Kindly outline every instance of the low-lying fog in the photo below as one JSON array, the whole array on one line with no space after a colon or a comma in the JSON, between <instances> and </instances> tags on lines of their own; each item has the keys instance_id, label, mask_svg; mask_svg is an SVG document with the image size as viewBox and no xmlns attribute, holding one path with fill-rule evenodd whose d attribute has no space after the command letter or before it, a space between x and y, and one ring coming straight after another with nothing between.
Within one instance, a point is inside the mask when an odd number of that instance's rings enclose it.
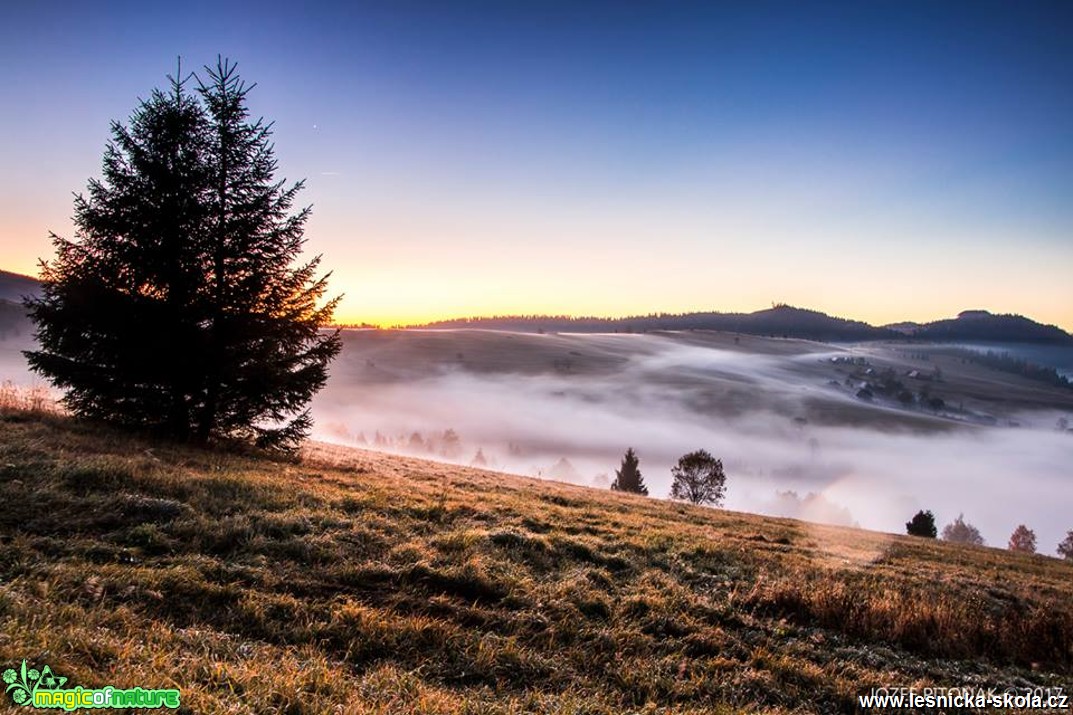
<instances>
[{"instance_id":1,"label":"low-lying fog","mask_svg":"<svg viewBox=\"0 0 1073 715\"><path fill-rule=\"evenodd\" d=\"M978 368L943 362L941 381L917 383L904 376L910 367L938 371L938 364L913 363L908 352L872 345L853 348L745 337L691 335L524 335L476 331L404 332L348 331L328 385L313 401L317 439L607 488L627 446L636 449L644 479L653 497L667 497L671 465L683 454L703 447L722 460L728 474L726 508L904 533L904 525L918 509L932 509L941 528L963 512L966 520L979 528L989 545L1004 547L1014 527L1023 522L1036 531L1040 553L1051 554L1073 522L1073 433L1055 429L1060 417L1073 424L1073 395ZM910 406L856 397L866 371L893 368L915 397ZM0 340L0 381L40 385L27 371L19 350L23 341ZM922 397L945 396L948 409L928 410ZM849 356L864 363L848 366L831 361Z\"/></svg>"},{"instance_id":2,"label":"low-lying fog","mask_svg":"<svg viewBox=\"0 0 1073 715\"><path fill-rule=\"evenodd\" d=\"M880 350L870 346L848 354L833 346L742 337L743 344L689 344L681 339L650 335L515 335L459 331L438 334L351 332L330 383L314 403L318 438L469 464L476 462L498 470L607 487L626 447L635 447L651 496L666 497L670 487L670 467L682 454L702 447L723 460L728 475L727 508L904 533L904 525L918 509L932 509L941 528L963 512L991 545L1005 546L1014 527L1023 522L1036 531L1040 552L1051 553L1073 524L1073 435L1055 430L1057 418L1073 411L1048 408L1000 414L997 426L966 425L954 412L938 417L928 411L859 400L854 389L832 383L831 357L850 354L874 357ZM944 394L937 383L931 394Z\"/></svg>"}]
</instances>

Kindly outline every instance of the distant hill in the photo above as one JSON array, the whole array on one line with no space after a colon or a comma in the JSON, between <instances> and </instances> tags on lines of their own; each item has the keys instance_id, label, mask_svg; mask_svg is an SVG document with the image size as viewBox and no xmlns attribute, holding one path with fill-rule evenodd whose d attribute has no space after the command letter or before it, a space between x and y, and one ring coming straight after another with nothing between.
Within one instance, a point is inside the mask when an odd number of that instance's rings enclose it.
<instances>
[{"instance_id":1,"label":"distant hill","mask_svg":"<svg viewBox=\"0 0 1073 715\"><path fill-rule=\"evenodd\" d=\"M1073 345L1073 336L1054 325L1043 325L1023 316L1010 314L993 314L985 310L962 311L956 318L928 323L902 322L876 327L864 322L831 316L821 312L780 304L771 308L750 313L699 312L676 314L664 313L618 318L555 316L505 316L462 318L401 327L418 328L474 328L528 332L643 332L663 330L708 330L833 342L852 342L907 338L938 342L1028 343L1062 345ZM15 309L25 296L40 294L41 282L31 277L0 270L0 333L22 319Z\"/></svg>"},{"instance_id":2,"label":"distant hill","mask_svg":"<svg viewBox=\"0 0 1073 715\"><path fill-rule=\"evenodd\" d=\"M829 342L852 342L891 339L915 339L936 342L1036 343L1040 344L1073 345L1073 336L1053 325L1044 325L1019 315L997 315L981 310L963 311L957 318L927 323L901 322L878 327L863 322L830 316L821 312L779 304L773 308L750 313L703 312L679 314L658 314L620 318L552 316L503 316L439 321L407 328L475 328L532 332L643 332L661 330L712 330L757 335L805 339Z\"/></svg>"},{"instance_id":3,"label":"distant hill","mask_svg":"<svg viewBox=\"0 0 1073 715\"><path fill-rule=\"evenodd\" d=\"M28 295L35 296L39 294L41 287L40 281L27 276L0 270L0 301L8 301L14 303L20 303L23 297Z\"/></svg>"},{"instance_id":4,"label":"distant hill","mask_svg":"<svg viewBox=\"0 0 1073 715\"><path fill-rule=\"evenodd\" d=\"M911 333L913 338L939 342L967 342L1038 343L1073 345L1073 336L1054 325L1043 325L1021 315L1007 314L993 314L985 310L962 311L957 318L938 321L923 325Z\"/></svg>"},{"instance_id":5,"label":"distant hill","mask_svg":"<svg viewBox=\"0 0 1073 715\"><path fill-rule=\"evenodd\" d=\"M413 327L434 328L456 328L465 327L504 330L562 332L643 332L661 330L710 330L826 341L862 341L899 337L898 333L885 328L878 328L862 322L833 317L820 312L783 305L779 305L769 309L747 314L710 312L677 314L659 314L613 319L590 317L573 318L566 316L508 316L440 321Z\"/></svg>"},{"instance_id":6,"label":"distant hill","mask_svg":"<svg viewBox=\"0 0 1073 715\"><path fill-rule=\"evenodd\" d=\"M885 325L881 327L907 335L911 335L924 326L919 323L908 321Z\"/></svg>"}]
</instances>

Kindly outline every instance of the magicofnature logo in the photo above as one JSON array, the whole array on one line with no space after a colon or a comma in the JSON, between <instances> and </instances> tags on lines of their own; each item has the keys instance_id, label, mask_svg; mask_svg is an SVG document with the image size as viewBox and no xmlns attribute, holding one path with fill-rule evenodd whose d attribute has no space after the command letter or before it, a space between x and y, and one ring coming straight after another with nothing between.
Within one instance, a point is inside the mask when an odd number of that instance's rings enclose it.
<instances>
[{"instance_id":1,"label":"magicofnature logo","mask_svg":"<svg viewBox=\"0 0 1073 715\"><path fill-rule=\"evenodd\" d=\"M80 686L73 688L62 688L69 678L56 675L47 664L40 670L28 667L24 659L19 670L12 668L3 671L2 677L8 694L16 705L45 709L62 709L69 712L81 708L161 708L178 709L180 702L180 694L178 689L150 689L138 687L127 689L122 689L111 686L95 689L85 689Z\"/></svg>"},{"instance_id":2,"label":"magicofnature logo","mask_svg":"<svg viewBox=\"0 0 1073 715\"><path fill-rule=\"evenodd\" d=\"M27 669L27 662L23 660L19 673L14 669L8 669L4 671L2 676L4 684L7 686L5 692L9 694L15 704L21 705L31 704L34 694L43 685L49 689L60 688L67 682L67 678L55 675L47 665L40 671L34 668Z\"/></svg>"}]
</instances>

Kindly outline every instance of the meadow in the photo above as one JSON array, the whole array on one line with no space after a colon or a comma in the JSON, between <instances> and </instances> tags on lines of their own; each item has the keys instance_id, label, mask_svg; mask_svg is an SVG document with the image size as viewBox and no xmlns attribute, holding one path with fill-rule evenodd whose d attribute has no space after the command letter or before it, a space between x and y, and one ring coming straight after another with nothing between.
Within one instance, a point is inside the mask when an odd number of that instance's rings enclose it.
<instances>
[{"instance_id":1,"label":"meadow","mask_svg":"<svg viewBox=\"0 0 1073 715\"><path fill-rule=\"evenodd\" d=\"M80 686L180 688L184 713L725 713L854 712L857 694L882 686L1073 687L1073 565L1053 558L725 511L312 442L299 459L285 460L150 441L56 415L40 403L17 403L10 394L0 418L0 605L0 664L43 663Z\"/></svg>"}]
</instances>

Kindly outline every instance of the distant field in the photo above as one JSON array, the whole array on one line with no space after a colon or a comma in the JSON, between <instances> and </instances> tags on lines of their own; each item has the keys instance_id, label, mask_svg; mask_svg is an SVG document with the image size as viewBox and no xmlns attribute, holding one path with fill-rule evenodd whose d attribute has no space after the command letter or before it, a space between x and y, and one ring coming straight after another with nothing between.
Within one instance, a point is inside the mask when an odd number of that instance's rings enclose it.
<instances>
[{"instance_id":1,"label":"distant field","mask_svg":"<svg viewBox=\"0 0 1073 715\"><path fill-rule=\"evenodd\" d=\"M0 411L0 499L12 507L0 511L0 664L46 664L76 685L180 687L185 713L654 713L853 712L856 694L877 686L1073 687L1073 565L1050 558L703 508L365 451L312 444L300 463L271 461L146 442L100 429L10 408Z\"/></svg>"}]
</instances>

